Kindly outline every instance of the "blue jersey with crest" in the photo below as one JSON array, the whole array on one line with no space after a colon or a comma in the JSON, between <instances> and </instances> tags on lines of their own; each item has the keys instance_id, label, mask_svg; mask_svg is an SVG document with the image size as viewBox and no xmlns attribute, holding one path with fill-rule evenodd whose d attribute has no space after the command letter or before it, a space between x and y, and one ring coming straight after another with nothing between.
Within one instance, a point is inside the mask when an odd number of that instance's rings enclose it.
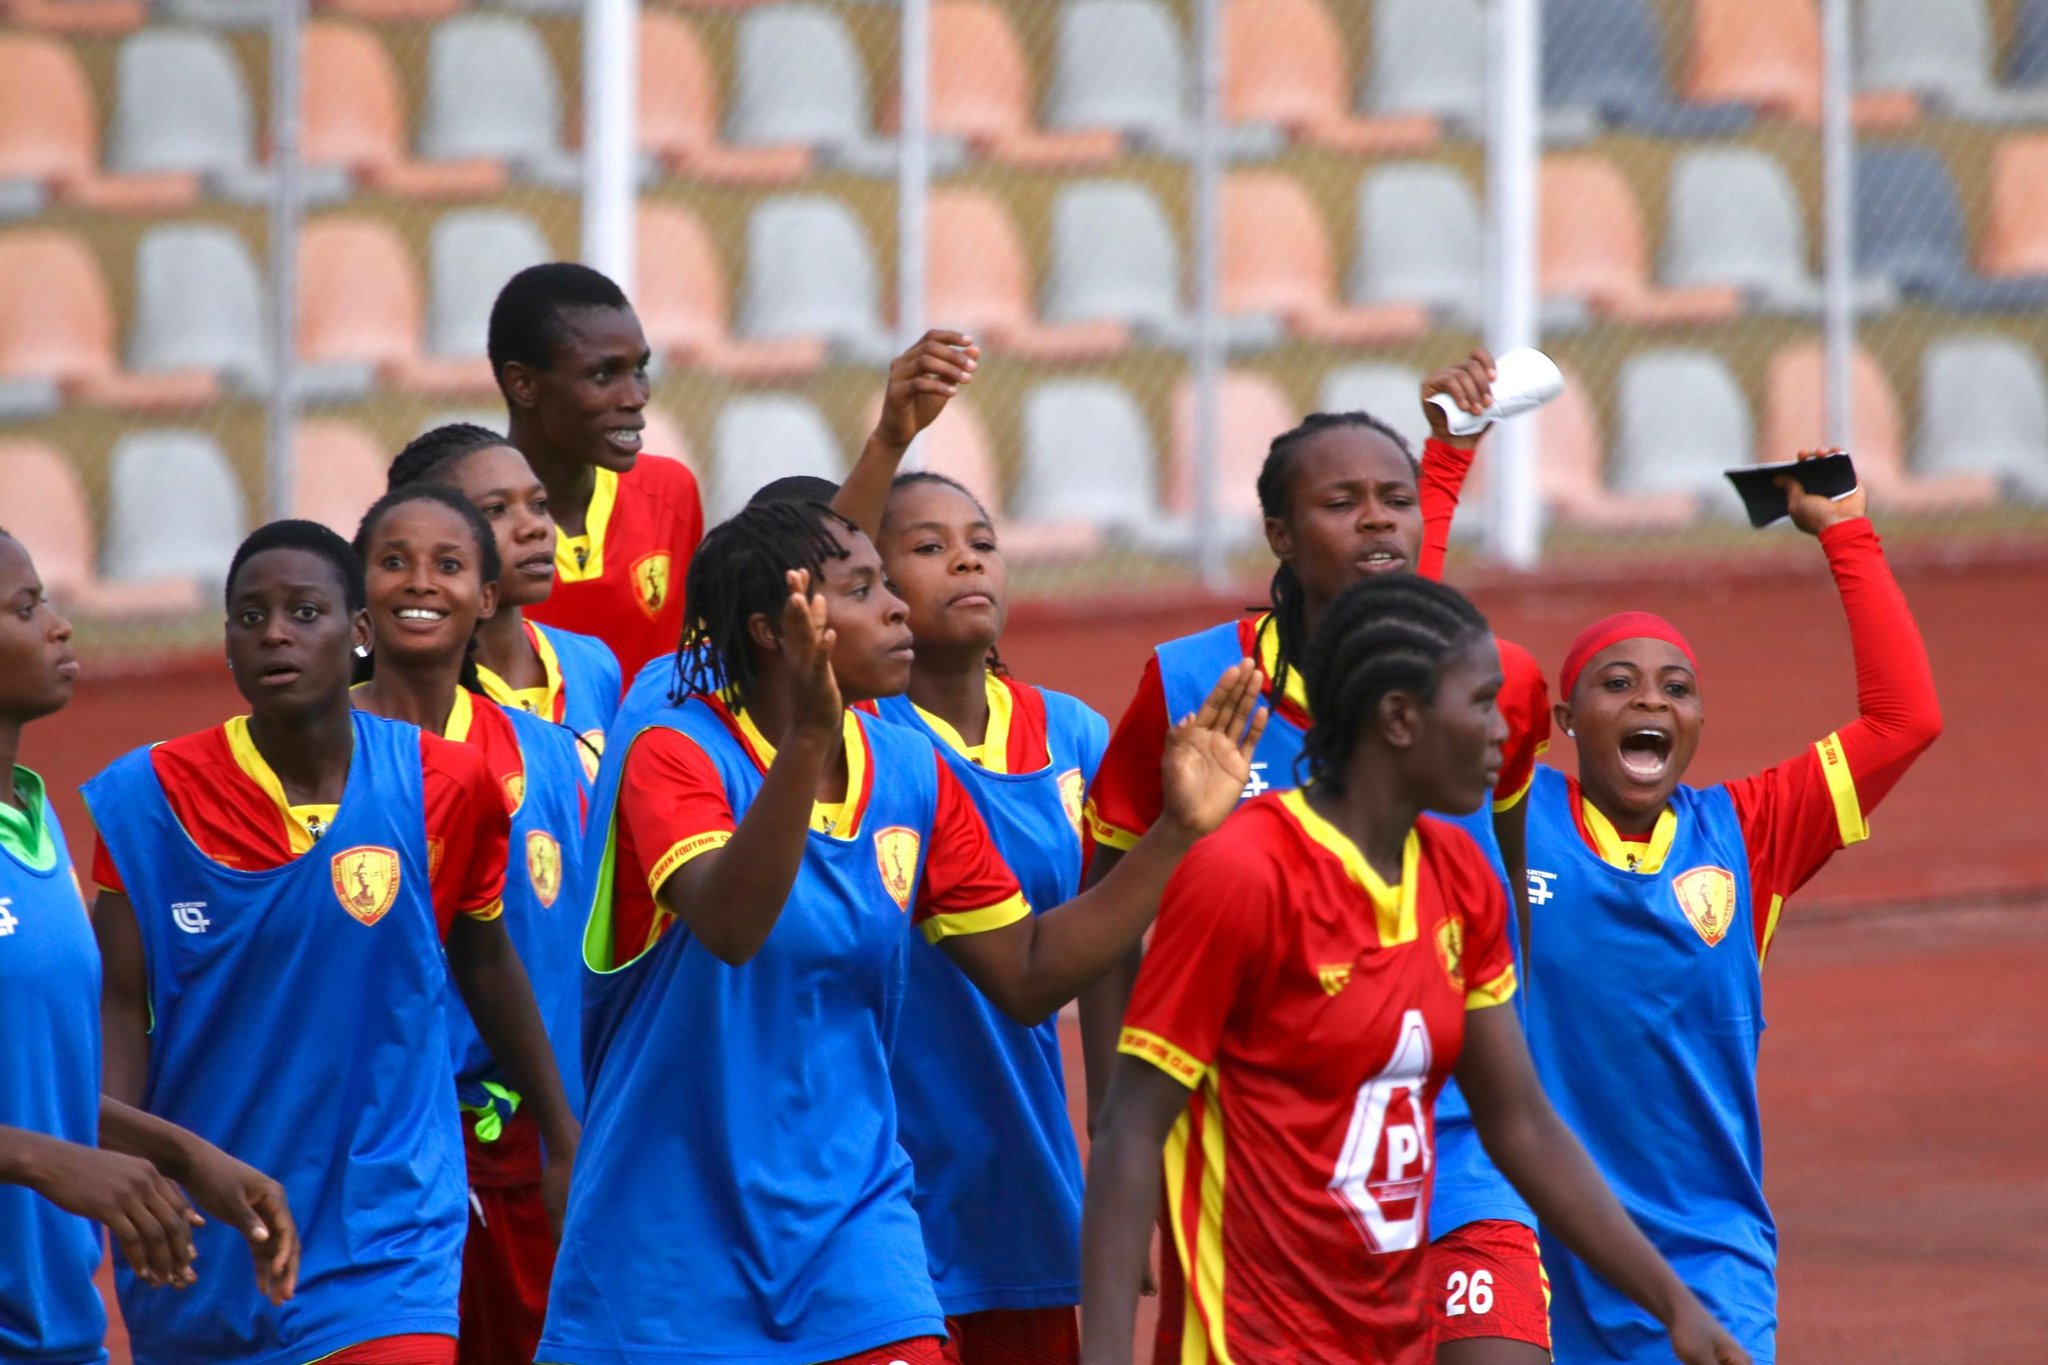
<instances>
[{"instance_id":1,"label":"blue jersey with crest","mask_svg":"<svg viewBox=\"0 0 2048 1365\"><path fill-rule=\"evenodd\" d=\"M1082 1171L1069 1117L1057 1017L1027 1029L991 1004L945 954L921 942L912 943L908 982L918 1024L899 1040L893 1066L904 1146L911 1156L932 1279L947 1314L1059 1306L1078 1303ZM928 738L969 793L1031 907L1042 912L1078 895L1082 866L1080 803L1108 741L1104 718L1071 696L1039 689L1045 707L1049 762L1032 773L996 773L965 757L929 727L906 696L879 701L881 717Z\"/></svg>"},{"instance_id":2,"label":"blue jersey with crest","mask_svg":"<svg viewBox=\"0 0 2048 1365\"><path fill-rule=\"evenodd\" d=\"M1435 1104L1436 1164L1428 1226L1432 1240L1478 1220L1506 1220L1534 1226L1534 1214L1486 1154L1472 1123L1469 1108L1454 1078L1446 1081ZM1158 646L1156 653L1169 719L1197 711L1221 675L1244 657L1237 623L1231 622ZM1271 788L1285 789L1298 785L1297 763L1305 736L1303 728L1274 705L1254 757L1252 778L1244 794L1247 799ZM1466 816L1433 814L1464 829L1479 845L1506 886L1506 873L1492 819L1490 801ZM1518 978L1523 976L1520 945L1511 918L1510 945L1515 952ZM1517 1009L1530 992L1517 991Z\"/></svg>"},{"instance_id":3,"label":"blue jersey with crest","mask_svg":"<svg viewBox=\"0 0 2048 1365\"><path fill-rule=\"evenodd\" d=\"M562 676L563 713L559 721L573 732L582 746L579 752L586 791L593 781L601 758L604 737L619 709L622 684L621 666L608 645L595 637L534 622L534 627L552 647Z\"/></svg>"},{"instance_id":4,"label":"blue jersey with crest","mask_svg":"<svg viewBox=\"0 0 2048 1365\"><path fill-rule=\"evenodd\" d=\"M1529 1041L1543 1084L1558 1112L1579 1136L1622 1204L1683 1280L1760 1364L1774 1359L1776 1231L1764 1194L1755 1060L1764 1021L1746 842L1728 789L1679 787L1670 801L1677 822L1672 844L1658 872L1640 873L1613 867L1586 845L1575 820L1565 776L1539 766L1529 800L1528 853L1532 876L1531 962L1545 987L1527 1009ZM1551 1279L1553 1335L1559 1361L1670 1361L1671 1350L1663 1328L1554 1240L1542 1247Z\"/></svg>"},{"instance_id":5,"label":"blue jersey with crest","mask_svg":"<svg viewBox=\"0 0 2048 1365\"><path fill-rule=\"evenodd\" d=\"M351 713L355 752L334 821L311 849L274 870L243 871L214 862L190 839L167 802L146 748L129 753L87 784L83 792L132 903L143 946L153 1024L143 1108L206 1139L282 1183L297 1223L303 1252L296 1297L277 1307L261 1296L242 1236L218 1218L193 1231L202 1273L192 1289L150 1288L121 1266L116 1279L137 1365L300 1365L359 1341L406 1333L453 1334L465 1223L465 1172L444 1017L447 972L431 896L419 729L358 711Z\"/></svg>"}]
</instances>

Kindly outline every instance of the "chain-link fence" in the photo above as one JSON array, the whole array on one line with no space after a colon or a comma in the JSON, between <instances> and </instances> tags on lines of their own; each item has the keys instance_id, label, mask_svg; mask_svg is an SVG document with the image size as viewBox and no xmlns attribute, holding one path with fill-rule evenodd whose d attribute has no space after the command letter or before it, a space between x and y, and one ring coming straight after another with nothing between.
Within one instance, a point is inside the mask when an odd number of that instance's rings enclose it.
<instances>
[{"instance_id":1,"label":"chain-link fence","mask_svg":"<svg viewBox=\"0 0 2048 1365\"><path fill-rule=\"evenodd\" d=\"M1742 543L1720 470L1827 436L1829 211L1822 0L1541 0L1541 129L1540 208L1531 224L1504 223L1487 201L1502 10L1530 0L647 0L638 6L636 306L658 358L647 449L692 463L714 518L779 473L843 471L875 414L883 362L921 322L971 330L987 352L978 382L921 444L922 459L962 476L998 509L1029 589L1071 591L1186 581L1207 525L1216 559L1249 571L1260 557L1252 477L1270 436L1316 407L1371 408L1420 437L1416 381L1496 330L1489 271L1502 230L1536 233L1538 335L1572 383L1538 421L1536 462L1551 554ZM0 356L0 511L103 640L187 639L235 539L277 504L348 528L406 438L449 414L504 420L482 353L489 302L514 269L583 249L584 0L318 0L303 27L295 283L286 313L272 289L274 6L265 0L50 0L8 6L0 38ZM2048 492L2048 292L2048 5L2038 0L1852 0L1854 191L1842 228L1858 350L1845 372L1858 465L1890 509L1944 535L2011 525ZM902 315L904 26L927 35L929 191L923 199L922 318ZM296 344L292 403L275 402L276 326L288 315ZM1478 488L1459 525L1486 528ZM291 439L265 450L278 411Z\"/></svg>"}]
</instances>

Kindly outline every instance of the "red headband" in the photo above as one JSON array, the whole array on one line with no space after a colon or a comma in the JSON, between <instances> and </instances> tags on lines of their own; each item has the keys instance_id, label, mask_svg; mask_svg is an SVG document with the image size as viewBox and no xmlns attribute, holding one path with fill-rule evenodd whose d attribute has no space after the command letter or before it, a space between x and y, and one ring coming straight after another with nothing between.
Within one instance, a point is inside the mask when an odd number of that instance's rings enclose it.
<instances>
[{"instance_id":1,"label":"red headband","mask_svg":"<svg viewBox=\"0 0 2048 1365\"><path fill-rule=\"evenodd\" d=\"M1643 638L1662 640L1677 647L1696 670L1697 662L1690 645L1675 627L1658 615L1640 610L1614 614L1594 623L1580 632L1568 650L1562 670L1560 700L1569 704L1580 673L1592 658L1611 645L1628 639Z\"/></svg>"}]
</instances>

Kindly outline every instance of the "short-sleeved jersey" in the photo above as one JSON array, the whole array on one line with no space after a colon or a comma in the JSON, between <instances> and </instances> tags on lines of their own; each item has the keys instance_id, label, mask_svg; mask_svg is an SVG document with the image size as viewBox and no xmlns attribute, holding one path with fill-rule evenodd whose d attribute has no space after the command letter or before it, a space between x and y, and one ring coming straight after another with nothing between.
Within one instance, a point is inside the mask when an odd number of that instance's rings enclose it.
<instances>
[{"instance_id":1,"label":"short-sleeved jersey","mask_svg":"<svg viewBox=\"0 0 2048 1365\"><path fill-rule=\"evenodd\" d=\"M228 868L252 873L277 868L312 848L317 839L306 821L332 822L334 810L290 806L281 783L249 737L247 717L236 717L218 727L168 741L150 748L150 760L177 821L206 856ZM457 914L488 920L500 913L507 853L503 771L494 777L483 754L473 747L421 733L421 764L434 905L444 935ZM93 876L100 888L124 893L124 879L102 836L94 853Z\"/></svg>"},{"instance_id":2,"label":"short-sleeved jersey","mask_svg":"<svg viewBox=\"0 0 2048 1365\"><path fill-rule=\"evenodd\" d=\"M1120 1049L1160 1067L1194 1092L1167 1145L1165 1164L1172 1229L1189 1286L1183 1360L1369 1360L1386 1365L1427 1362L1434 1344L1424 1271L1434 1157L1432 1103L1462 1051L1465 1011L1504 1003L1515 991L1504 891L1490 863L1464 831L1426 816L1408 837L1399 886L1389 885L1298 790L1254 798L1194 849L1171 879L1122 1032Z\"/></svg>"},{"instance_id":3,"label":"short-sleeved jersey","mask_svg":"<svg viewBox=\"0 0 2048 1365\"><path fill-rule=\"evenodd\" d=\"M620 667L608 646L594 637L525 620L523 630L541 664L545 681L540 688L514 689L495 673L480 666L477 671L486 696L501 706L518 709L569 728L579 739L579 756L588 781L593 781L602 755L605 732L616 715L623 686Z\"/></svg>"},{"instance_id":4,"label":"short-sleeved jersey","mask_svg":"<svg viewBox=\"0 0 2048 1365\"><path fill-rule=\"evenodd\" d=\"M677 649L684 618L684 588L688 565L704 533L703 515L696 479L680 461L643 455L627 473L597 469L583 536L558 538L555 588L546 601L525 609L530 619L597 637L609 647L623 669L632 671L648 660Z\"/></svg>"}]
</instances>

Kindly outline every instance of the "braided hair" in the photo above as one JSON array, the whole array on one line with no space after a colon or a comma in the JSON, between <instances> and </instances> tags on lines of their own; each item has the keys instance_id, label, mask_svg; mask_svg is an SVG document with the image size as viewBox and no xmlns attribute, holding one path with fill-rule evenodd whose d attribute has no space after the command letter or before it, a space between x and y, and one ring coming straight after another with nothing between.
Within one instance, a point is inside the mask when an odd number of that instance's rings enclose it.
<instances>
[{"instance_id":1,"label":"braided hair","mask_svg":"<svg viewBox=\"0 0 2048 1365\"><path fill-rule=\"evenodd\" d=\"M494 534L480 512L465 498L447 486L428 483L410 483L391 488L364 513L355 536L353 550L360 562L367 563L374 534L381 521L398 507L418 502L433 503L455 512L475 539L482 585L497 584L503 569ZM461 668L459 683L464 689L480 695L485 692L475 659L475 637L472 633ZM356 682L366 681L374 674L374 654L358 659Z\"/></svg>"},{"instance_id":2,"label":"braided hair","mask_svg":"<svg viewBox=\"0 0 2048 1365\"><path fill-rule=\"evenodd\" d=\"M1300 424L1274 438L1257 479L1256 488L1262 516L1284 520L1292 516L1291 483L1297 458L1310 440L1326 431L1357 427L1382 436L1402 452L1419 481L1420 467L1407 440L1387 422L1362 410L1339 413L1318 412L1308 415ZM1288 673L1299 668L1308 648L1305 591L1292 566L1282 561L1276 568L1269 586L1271 615L1266 626L1278 632L1277 662L1271 684L1274 696L1285 696Z\"/></svg>"},{"instance_id":3,"label":"braided hair","mask_svg":"<svg viewBox=\"0 0 2048 1365\"><path fill-rule=\"evenodd\" d=\"M958 493L972 505L983 522L993 527L994 519L980 499L962 482L950 476L931 470L915 470L897 474L890 483L891 493L903 489L921 486L934 486L946 488ZM997 646L992 643L988 650L985 661L987 671L1001 677L1009 677L1009 670L1000 658ZM885 507L882 525L886 528L889 518Z\"/></svg>"},{"instance_id":4,"label":"braided hair","mask_svg":"<svg viewBox=\"0 0 2048 1365\"><path fill-rule=\"evenodd\" d=\"M1369 723L1383 697L1396 690L1405 691L1426 702L1433 697L1446 667L1466 648L1489 631L1487 620L1464 596L1448 586L1412 574L1373 577L1347 588L1328 609L1309 647L1305 670L1312 720L1297 765L1306 767L1306 780L1342 794L1345 771L1362 728Z\"/></svg>"},{"instance_id":5,"label":"braided hair","mask_svg":"<svg viewBox=\"0 0 2048 1365\"><path fill-rule=\"evenodd\" d=\"M287 549L307 552L327 562L341 587L344 607L351 616L366 609L366 596L363 567L358 553L332 529L320 523L301 519L282 519L257 528L236 548L225 582L225 600L232 607L236 581L245 564L255 556L273 550Z\"/></svg>"},{"instance_id":6,"label":"braided hair","mask_svg":"<svg viewBox=\"0 0 2048 1365\"><path fill-rule=\"evenodd\" d=\"M677 686L670 699L678 705L686 696L724 697L733 710L744 709L761 680L747 626L757 613L778 622L790 592L785 575L792 570L808 570L813 594L821 589L826 563L849 558L849 552L833 533L835 528L858 535L857 527L822 504L806 502L768 502L747 507L707 533L690 562L684 591L689 616L676 656Z\"/></svg>"},{"instance_id":7,"label":"braided hair","mask_svg":"<svg viewBox=\"0 0 2048 1365\"><path fill-rule=\"evenodd\" d=\"M425 431L409 442L393 460L387 473L387 492L426 480L443 472L446 466L477 451L510 445L505 436L478 424L457 422L441 425Z\"/></svg>"}]
</instances>

